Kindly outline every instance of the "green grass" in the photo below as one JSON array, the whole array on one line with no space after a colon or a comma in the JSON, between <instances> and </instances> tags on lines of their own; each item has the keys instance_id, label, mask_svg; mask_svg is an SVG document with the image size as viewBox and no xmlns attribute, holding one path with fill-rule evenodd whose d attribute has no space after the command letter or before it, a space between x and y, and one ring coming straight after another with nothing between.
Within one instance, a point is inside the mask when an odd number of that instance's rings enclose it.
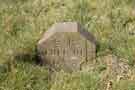
<instances>
[{"instance_id":1,"label":"green grass","mask_svg":"<svg viewBox=\"0 0 135 90\"><path fill-rule=\"evenodd\" d=\"M127 59L129 65L134 66L135 60L135 35L131 35L130 33L135 32L135 6L134 8L135 0L4 0L0 0L0 90L96 90L101 89L105 90L100 83L105 83L99 80L103 77L100 77L100 72L81 72L69 74L62 72L57 73L54 81L48 80L48 71L45 67L41 67L35 64L36 56L35 58L36 50L36 45L38 41L42 36L45 31L53 24L57 22L72 21L76 21L80 23L89 31L94 34L98 42L97 57L108 54L108 50L113 54L120 57ZM114 81L114 90L134 90L135 81L126 80L119 83ZM105 66L96 66L101 68L99 70L105 69Z\"/></svg>"},{"instance_id":2,"label":"green grass","mask_svg":"<svg viewBox=\"0 0 135 90\"><path fill-rule=\"evenodd\" d=\"M0 85L0 90L34 90L32 89L37 90L48 90L49 86L48 73L47 69L43 67L40 67L36 65L33 63L34 64L26 63L24 65L24 61L23 63L21 62L17 62L19 63L14 65L14 69L11 71L8 70L7 67L3 67L4 70L0 72L1 73L0 76L1 77L0 82L1 80Z\"/></svg>"}]
</instances>

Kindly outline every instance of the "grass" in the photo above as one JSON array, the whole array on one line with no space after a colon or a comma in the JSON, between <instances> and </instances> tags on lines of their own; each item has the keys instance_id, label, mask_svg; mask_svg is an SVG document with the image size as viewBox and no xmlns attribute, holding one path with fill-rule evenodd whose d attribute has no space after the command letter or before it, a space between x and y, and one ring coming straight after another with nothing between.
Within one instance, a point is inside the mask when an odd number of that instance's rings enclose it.
<instances>
[{"instance_id":1,"label":"grass","mask_svg":"<svg viewBox=\"0 0 135 90\"><path fill-rule=\"evenodd\" d=\"M36 45L38 41L41 37L44 32L53 24L57 22L70 21L76 21L80 23L89 31L95 35L98 42L97 57L99 57L107 54L109 50L113 54L119 57L124 58L128 60L128 64L134 69L135 57L135 37L134 33L135 27L135 6L134 8L135 0L4 0L0 0L0 90L100 90L105 90L106 84L101 80L102 76L100 70L104 70L106 67L103 65L96 67L101 67L97 71L89 72L83 71L85 72L80 72L69 74L62 72L57 72L54 81L48 80L48 70L44 67L39 66L35 64L36 56L35 58L36 52ZM135 84L134 80L129 80L120 81L119 83L113 80L113 90L135 90ZM104 83L103 85L100 83Z\"/></svg>"},{"instance_id":2,"label":"grass","mask_svg":"<svg viewBox=\"0 0 135 90\"><path fill-rule=\"evenodd\" d=\"M11 71L8 70L7 72L7 67L3 67L4 70L0 72L1 73L0 75L1 77L0 82L1 80L0 85L0 90L34 90L32 89L37 90L48 90L49 87L48 80L49 82L48 77L48 72L46 68L37 66L33 63L34 64L26 63L24 65L24 61L23 63L21 62L17 62L19 63L15 65L13 70Z\"/></svg>"}]
</instances>

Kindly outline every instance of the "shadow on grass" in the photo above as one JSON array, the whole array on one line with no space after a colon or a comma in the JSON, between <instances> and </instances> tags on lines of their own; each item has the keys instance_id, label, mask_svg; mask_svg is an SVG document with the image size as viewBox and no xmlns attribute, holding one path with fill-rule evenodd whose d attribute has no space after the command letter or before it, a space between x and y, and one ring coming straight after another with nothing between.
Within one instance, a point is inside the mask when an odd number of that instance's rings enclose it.
<instances>
[{"instance_id":1,"label":"shadow on grass","mask_svg":"<svg viewBox=\"0 0 135 90\"><path fill-rule=\"evenodd\" d=\"M14 60L18 62L28 63L31 64L42 65L42 63L40 57L39 58L38 53L36 49L32 52L33 51L24 53L18 53L14 55Z\"/></svg>"}]
</instances>

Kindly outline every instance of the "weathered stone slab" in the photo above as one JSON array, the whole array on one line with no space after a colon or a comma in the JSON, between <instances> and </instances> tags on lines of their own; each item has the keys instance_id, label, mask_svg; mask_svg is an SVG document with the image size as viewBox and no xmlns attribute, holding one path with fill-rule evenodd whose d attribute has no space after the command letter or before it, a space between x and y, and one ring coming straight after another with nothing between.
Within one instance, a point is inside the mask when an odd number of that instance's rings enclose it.
<instances>
[{"instance_id":1,"label":"weathered stone slab","mask_svg":"<svg viewBox=\"0 0 135 90\"><path fill-rule=\"evenodd\" d=\"M80 69L82 67L80 67L83 62L87 62L89 60L93 60L91 59L95 58L96 48L96 42L94 36L87 31L82 28L78 23L72 22L67 22L63 23L59 23L55 24L47 31L45 33L43 37L38 43L38 49L39 57L40 57L42 62L52 68L59 69L61 69L69 71L75 71Z\"/></svg>"}]
</instances>

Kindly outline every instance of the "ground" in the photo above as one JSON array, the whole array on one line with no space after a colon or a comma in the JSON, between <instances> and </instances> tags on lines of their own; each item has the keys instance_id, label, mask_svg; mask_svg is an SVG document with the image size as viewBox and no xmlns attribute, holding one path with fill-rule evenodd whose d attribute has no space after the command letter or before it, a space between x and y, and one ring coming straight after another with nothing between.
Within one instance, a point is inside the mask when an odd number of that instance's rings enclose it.
<instances>
[{"instance_id":1,"label":"ground","mask_svg":"<svg viewBox=\"0 0 135 90\"><path fill-rule=\"evenodd\" d=\"M0 78L0 90L105 90L110 87L113 90L135 90L134 64L135 62L135 17L135 0L4 0L0 0ZM42 36L45 31L53 24L57 22L63 22L65 21L75 21L80 23L90 32L95 36L98 42L97 49L97 58L95 59L94 68L93 70L83 70L79 72L74 72L69 74L62 71L53 73L54 76L53 81L50 77L50 72L46 68L36 64L37 57L36 56L36 46L38 41ZM108 56L108 53L122 59L127 64L128 64L130 68L128 74L130 78L122 79L118 81L112 78L107 78L112 76L111 73L105 74L107 68L106 64L101 63L102 57ZM117 77L115 74L113 77ZM89 65L87 68L90 69Z\"/></svg>"}]
</instances>

